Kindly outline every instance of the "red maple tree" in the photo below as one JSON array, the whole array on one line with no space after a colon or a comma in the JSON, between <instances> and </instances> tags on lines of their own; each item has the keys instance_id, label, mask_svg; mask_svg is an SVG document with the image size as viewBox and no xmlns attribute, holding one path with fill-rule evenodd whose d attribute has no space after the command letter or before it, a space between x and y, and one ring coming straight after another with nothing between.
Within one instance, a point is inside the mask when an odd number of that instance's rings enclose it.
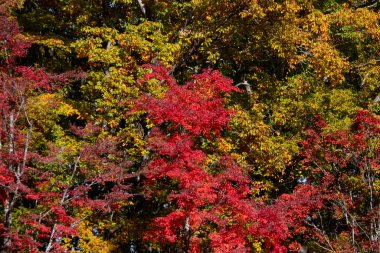
<instances>
[{"instance_id":1,"label":"red maple tree","mask_svg":"<svg viewBox=\"0 0 380 253\"><path fill-rule=\"evenodd\" d=\"M218 154L219 160L210 167L206 165L207 152L201 148L202 140L219 138L224 130L227 129L230 116L233 112L224 108L225 102L224 95L238 90L232 85L232 80L224 77L220 72L209 69L200 74L194 75L192 80L183 85L177 85L174 80L163 67L151 66L153 72L147 75L143 80L156 78L169 87L167 91L162 97L145 96L137 102L137 108L148 113L149 119L155 124L149 136L148 143L153 157L144 170L147 186L156 189L167 188L162 192L169 192L164 204L162 216L154 219L152 226L145 239L158 243L161 247L168 245L190 252L203 252L211 249L215 252L251 252L254 243L267 252L287 252L287 240L291 237L290 228L298 226L303 223L311 208L316 207L318 201L314 196L313 186L300 187L295 194L284 195L272 205L266 205L252 200L250 194L250 180L247 172L241 167L227 154ZM309 195L309 199L303 199L305 192Z\"/></svg>"},{"instance_id":2,"label":"red maple tree","mask_svg":"<svg viewBox=\"0 0 380 253\"><path fill-rule=\"evenodd\" d=\"M8 15L10 5L5 4L0 5L0 21L2 24L0 31L0 137L0 198L4 211L3 220L0 226L2 242L3 247L5 251L9 250L16 245L24 244L17 234L11 231L13 213L15 206L22 196L28 194L29 188L23 183L30 169L27 164L30 157L29 149L32 129L32 125L28 117L26 110L26 100L28 95L35 89L47 89L48 79L46 74L40 69L34 69L29 67L17 65L17 59L26 55L31 42L21 37L19 28L16 21Z\"/></svg>"},{"instance_id":3,"label":"red maple tree","mask_svg":"<svg viewBox=\"0 0 380 253\"><path fill-rule=\"evenodd\" d=\"M66 82L84 75L65 74L57 75L46 74L42 69L19 65L20 59L25 56L32 42L23 38L16 21L8 15L11 4L0 4L0 21L2 25L0 29L0 204L3 209L2 214L3 219L0 223L1 252L62 252L66 250L62 247L63 238L71 238L76 235L76 224L81 221L76 215L75 210L84 209L91 209L104 212L111 212L119 207L119 203L129 197L128 188L125 184L125 180L129 177L125 170L129 163L118 150L116 142L110 137L98 138L100 129L91 124L87 124L85 128L72 127L72 132L83 142L79 152L70 159L63 159L58 155L60 151L57 147L50 147L47 156L43 156L36 150L31 149L32 145L33 121L28 117L27 100L36 93L49 92L53 83L60 82ZM93 194L95 185L102 190Z\"/></svg>"},{"instance_id":4,"label":"red maple tree","mask_svg":"<svg viewBox=\"0 0 380 253\"><path fill-rule=\"evenodd\" d=\"M374 116L369 111L359 110L350 128L345 130L328 131L327 123L318 115L313 127L306 130L301 152L304 177L303 181L318 188L319 193L325 202L324 206L309 222L313 236L319 248L330 251L353 252L374 252L380 250L380 234L379 219L380 195L379 186L380 150L379 146L380 136L380 119Z\"/></svg>"}]
</instances>

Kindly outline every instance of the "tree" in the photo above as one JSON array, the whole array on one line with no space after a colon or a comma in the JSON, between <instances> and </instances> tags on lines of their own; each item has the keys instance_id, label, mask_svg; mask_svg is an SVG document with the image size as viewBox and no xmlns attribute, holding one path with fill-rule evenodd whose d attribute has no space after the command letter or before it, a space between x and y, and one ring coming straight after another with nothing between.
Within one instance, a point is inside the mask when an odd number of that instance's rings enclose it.
<instances>
[{"instance_id":1,"label":"tree","mask_svg":"<svg viewBox=\"0 0 380 253\"><path fill-rule=\"evenodd\" d=\"M300 225L310 209L317 206L318 200L313 197L313 187L301 188L293 195L285 195L273 205L265 205L251 199L251 184L246 170L236 164L231 156L222 152L213 152L205 147L210 140L221 138L222 133L227 127L230 115L234 112L224 109L224 96L236 90L230 79L224 78L218 71L206 70L201 74L193 75L193 80L181 86L177 85L174 79L161 67L152 66L154 72L142 81L152 78L157 78L168 87L167 92L157 98L149 94L137 101L137 109L147 112L149 121L154 125L149 135L148 142L152 158L143 171L146 178L147 196L161 199L161 216L154 219L152 226L145 238L157 243L158 248L168 250L172 247L188 252L248 252L261 249L270 252L286 252L285 241L292 236L289 231L290 227L296 227ZM310 198L302 201L300 192L307 192ZM168 243L173 245L168 248L164 247Z\"/></svg>"},{"instance_id":2,"label":"tree","mask_svg":"<svg viewBox=\"0 0 380 253\"><path fill-rule=\"evenodd\" d=\"M72 127L72 131L80 140L74 149L59 147L58 143L49 143L42 147L35 144L34 127L39 128L39 123L34 124L34 120L43 120L36 114L30 115L35 105L30 104L31 100L38 101L44 93L50 109L62 107L62 101L48 101L48 94L55 82L76 79L83 76L70 73L59 75L48 75L41 69L19 65L20 57L25 57L32 42L22 36L16 21L7 15L7 6L1 6L0 10L2 26L0 33L1 48L0 70L0 199L3 209L1 213L2 220L0 229L2 252L26 251L31 252L58 252L73 245L69 242L77 235L76 230L77 223L89 216L93 210L110 214L113 208L120 205L120 200L126 200L129 196L125 183L128 176L124 169L128 164L118 152L116 146L115 141L105 137L99 137L94 141L94 135L99 135L99 129L90 124L85 128ZM44 115L45 119L50 117L54 112L49 112Z\"/></svg>"},{"instance_id":3,"label":"tree","mask_svg":"<svg viewBox=\"0 0 380 253\"><path fill-rule=\"evenodd\" d=\"M25 107L27 116L33 127L28 152L32 156L27 162L30 178L24 182L36 200L20 199L14 213L25 212L32 214L50 212L40 223L47 227L46 236L50 234L52 226L77 224L80 229L76 237L70 232L50 249L55 250L61 245L87 250L93 245L105 244L110 249L123 251L126 247L146 249L145 228L157 217L162 218L154 232L170 229L166 216L177 211L179 224L224 205L221 217L203 219L199 226L192 226L191 239L201 239L205 251L218 237L210 237L227 227L219 221L239 215L228 208L234 204L227 201L219 203L202 195L191 197L207 206L193 206L193 214L184 213L178 205L186 189L197 190L202 183L206 192L223 200L221 181L233 186L231 193L247 186L250 192L236 194L239 204L248 203L261 215L248 217L266 222L274 217L273 225L282 220L287 227L287 239L273 239L281 245L291 248L291 241L307 242L304 220L319 228L314 215L307 212L319 207L323 198L326 204L320 215L325 222L329 214L330 196L320 183L304 183L312 169L299 170L300 150L299 142L303 137L302 132L315 114L321 115L329 125L322 133L350 128L357 110L366 109L379 114L379 5L376 1L298 0L277 1L259 0L226 1L196 0L169 1L165 0L73 0L61 1L39 0L2 0L1 5L8 17L16 17L25 32L15 38L33 38L26 58L17 57L14 66L34 66L32 73L41 66L49 73L64 73L68 70L79 69L88 75L47 93L40 88L27 91ZM247 92L227 92L210 104L204 90L191 84L192 76L209 67L232 79L235 84L248 83L250 88ZM191 155L196 164L186 170L197 174L199 185L185 185L181 175L158 170L155 182L144 177L155 173L150 164L161 162L169 166L184 162L184 155ZM239 239L252 241L257 248L273 249L263 232L240 230L242 220L235 219L236 230L246 234L236 239L235 247ZM178 241L166 245L153 239L158 247L174 251L177 246L185 249L189 243L185 230L173 231ZM18 215L13 218L14 229L35 227L32 237L46 248L50 238L37 238L39 225L22 223ZM125 201L105 201L115 185L129 196ZM22 130L18 136L27 136L28 123L21 113L14 129ZM72 218L56 222L49 205L64 211ZM244 182L235 185L232 179L223 179L235 167ZM112 213L97 211L94 203L114 207ZM178 152L169 157L163 150L166 145L177 148ZM79 201L87 198L93 207L75 205L77 195ZM7 25L2 36L12 37L12 25ZM148 71L141 66L150 62L154 71L141 79ZM153 111L147 106L134 103L145 100L155 107ZM341 219L333 218L339 229L344 230ZM182 103L170 100L168 95L182 99ZM146 110L146 115L132 109L137 108ZM110 171L122 172L120 179ZM204 117L218 116L214 122ZM15 71L8 75L22 77ZM156 66L161 63L170 70ZM178 88L175 81L186 86ZM67 188L68 198L62 196ZM163 117L160 112L168 113L168 117ZM211 77L212 71L202 77ZM75 166L74 178L70 179ZM308 195L307 202L301 198ZM100 180L103 175L108 181Z\"/></svg>"},{"instance_id":4,"label":"tree","mask_svg":"<svg viewBox=\"0 0 380 253\"><path fill-rule=\"evenodd\" d=\"M356 119L348 130L327 131L327 124L318 116L314 126L306 131L302 146L303 181L317 187L326 202L325 206L314 217L310 224L316 233L311 243L315 240L316 245L321 249L335 252L340 250L350 252L378 252L380 248L378 219L379 221L379 173L380 151L379 146L380 120L367 111L361 110L357 112Z\"/></svg>"},{"instance_id":5,"label":"tree","mask_svg":"<svg viewBox=\"0 0 380 253\"><path fill-rule=\"evenodd\" d=\"M13 215L14 209L20 200L22 195L26 195L29 190L23 181L30 168L28 166L30 142L32 127L26 109L26 101L28 96L33 90L49 88L47 76L41 69L35 70L25 66L17 66L17 58L25 56L31 44L32 43L21 36L17 22L8 15L8 10L6 5L0 5L1 22L4 24L0 33L1 49L0 83L1 81L0 94L1 101L0 104L1 111L0 124L0 139L1 179L0 184L1 196L1 200L3 208L1 231L2 244L6 250L10 250L14 243L20 239L10 231L13 221Z\"/></svg>"}]
</instances>

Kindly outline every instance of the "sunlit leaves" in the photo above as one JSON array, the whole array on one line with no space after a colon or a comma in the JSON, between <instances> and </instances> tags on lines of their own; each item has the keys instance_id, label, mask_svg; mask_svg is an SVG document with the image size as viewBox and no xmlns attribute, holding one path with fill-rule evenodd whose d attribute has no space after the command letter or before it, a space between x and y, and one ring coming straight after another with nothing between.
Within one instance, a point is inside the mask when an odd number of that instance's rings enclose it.
<instances>
[{"instance_id":1,"label":"sunlit leaves","mask_svg":"<svg viewBox=\"0 0 380 253\"><path fill-rule=\"evenodd\" d=\"M317 186L320 190L320 194L328 204L322 208L318 217L310 221L311 229L317 233L314 237L318 245L333 250L342 247L342 243L348 243L343 246L351 251L356 249L366 251L372 251L380 246L371 237L379 228L375 225L378 218L377 208L379 192L377 187L379 172L379 146L380 120L366 111L362 110L357 112L356 117L349 130L326 131L327 124L321 118L317 117L314 128L307 129L302 144L301 154L303 158L302 163L304 182ZM323 238L326 231L326 227L331 222L339 228L327 238ZM326 245L327 239L331 242Z\"/></svg>"}]
</instances>

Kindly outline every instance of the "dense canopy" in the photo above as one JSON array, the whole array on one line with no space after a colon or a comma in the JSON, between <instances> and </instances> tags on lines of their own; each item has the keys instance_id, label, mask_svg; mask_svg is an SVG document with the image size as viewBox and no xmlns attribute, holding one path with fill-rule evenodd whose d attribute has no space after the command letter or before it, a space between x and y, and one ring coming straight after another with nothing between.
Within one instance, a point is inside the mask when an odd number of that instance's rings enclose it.
<instances>
[{"instance_id":1,"label":"dense canopy","mask_svg":"<svg viewBox=\"0 0 380 253\"><path fill-rule=\"evenodd\" d=\"M103 0L0 0L0 251L5 253L22 252L197 252L207 253L259 252L380 252L380 2L370 0Z\"/></svg>"}]
</instances>

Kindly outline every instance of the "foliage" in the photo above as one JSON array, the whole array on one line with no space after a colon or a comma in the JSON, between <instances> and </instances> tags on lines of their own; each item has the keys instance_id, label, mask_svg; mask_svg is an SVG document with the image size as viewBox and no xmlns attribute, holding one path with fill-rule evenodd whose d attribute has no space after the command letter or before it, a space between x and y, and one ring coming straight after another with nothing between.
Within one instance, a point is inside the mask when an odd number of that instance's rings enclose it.
<instances>
[{"instance_id":1,"label":"foliage","mask_svg":"<svg viewBox=\"0 0 380 253\"><path fill-rule=\"evenodd\" d=\"M379 146L380 120L372 115L367 111L362 110L357 113L356 118L349 130L326 131L327 124L319 117L316 121L314 127L307 130L305 138L302 143L303 169L304 181L310 184L318 186L328 202L311 223L311 225L316 232L314 236L317 245L324 250L330 250L335 251L341 249L345 251L360 252L376 252L380 246L378 239L378 205L379 193L378 182L379 154ZM335 226L335 232L330 231L330 226Z\"/></svg>"},{"instance_id":2,"label":"foliage","mask_svg":"<svg viewBox=\"0 0 380 253\"><path fill-rule=\"evenodd\" d=\"M250 199L250 185L246 170L236 164L230 156L223 152L216 155L218 159L208 166L206 162L207 154L201 149L196 147L209 138L217 138L226 127L229 120L229 114L234 113L223 108L225 101L221 95L236 90L231 84L231 80L225 78L217 71L205 70L202 74L194 75L193 80L179 87L171 77L166 77L163 81L170 84L169 89L162 98L155 98L151 96L143 97L137 104L139 108L144 109L153 123L158 126L153 127L148 142L151 150L155 155L144 169L148 185L167 183L171 190L165 193L166 197L163 209L164 216L155 218L151 229L145 238L162 244L166 242L175 243L177 248L192 252L202 252L208 249L217 252L229 252L233 251L248 252L256 247L271 252L285 252L284 241L291 236L288 232L288 226L293 226L297 219L304 218L310 208L315 208L319 201L313 200L313 188L308 188L310 199L302 201L300 206L300 194L284 196L273 206L266 206ZM151 191L149 195L156 195L157 191ZM288 211L290 205L295 211ZM286 215L279 210L286 211Z\"/></svg>"},{"instance_id":3,"label":"foliage","mask_svg":"<svg viewBox=\"0 0 380 253\"><path fill-rule=\"evenodd\" d=\"M0 0L0 210L2 252L38 251L139 252L268 252L304 251L378 252L378 209L377 136L380 93L379 79L380 5L378 1L302 0L273 1L265 0L180 0ZM314 124L315 115L321 119Z\"/></svg>"},{"instance_id":4,"label":"foliage","mask_svg":"<svg viewBox=\"0 0 380 253\"><path fill-rule=\"evenodd\" d=\"M0 198L3 209L2 216L1 230L2 252L24 251L35 252L42 249L46 252L63 250L61 242L76 235L76 225L80 217L73 210L78 209L88 209L107 212L119 205L117 201L128 198L124 181L127 175L119 168L126 165L124 161L118 160L113 143L110 139L98 137L94 143L83 141L77 149L67 151L71 148L61 146L64 150L57 150L59 143L56 139L62 136L53 136L62 129L53 129L58 127L54 113L49 113L45 119L45 128L40 132L45 138L55 141L44 145L44 150L32 150L35 146L33 132L34 120L39 120L39 124L43 123L40 115L32 110L42 106L37 103L30 105L30 100L39 101L43 105L57 108L57 114L75 115L76 111L66 104L61 104L58 108L59 101L52 101L53 94L40 94L45 91L50 91L55 81L68 79L63 76L49 76L41 69L17 65L18 58L25 56L31 43L20 36L17 24L13 19L4 15L3 20L6 25L1 32L2 51L0 79L1 83L0 94L1 99L0 136L0 167L1 171L0 184ZM105 187L105 183L111 183L106 191L91 199L88 193L92 190L93 185ZM85 138L96 132L96 128L83 130L73 128L78 137ZM52 137L46 137L47 133L52 133Z\"/></svg>"}]
</instances>

